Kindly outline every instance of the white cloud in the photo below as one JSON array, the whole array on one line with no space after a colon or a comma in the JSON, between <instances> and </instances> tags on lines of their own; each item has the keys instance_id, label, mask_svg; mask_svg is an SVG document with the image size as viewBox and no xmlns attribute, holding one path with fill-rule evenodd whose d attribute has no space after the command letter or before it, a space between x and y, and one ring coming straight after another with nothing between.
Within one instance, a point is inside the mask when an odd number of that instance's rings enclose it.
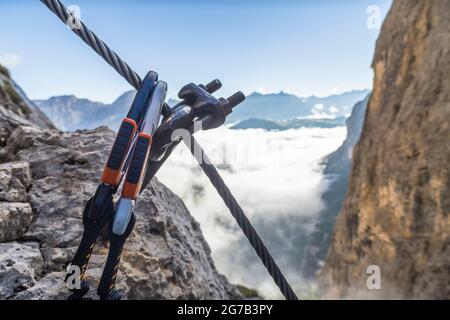
<instances>
[{"instance_id":1,"label":"white cloud","mask_svg":"<svg viewBox=\"0 0 450 320\"><path fill-rule=\"evenodd\" d=\"M22 61L21 56L15 53L3 53L5 54L0 54L0 64L8 68L13 68L20 64Z\"/></svg>"},{"instance_id":2,"label":"white cloud","mask_svg":"<svg viewBox=\"0 0 450 320\"><path fill-rule=\"evenodd\" d=\"M314 110L321 111L325 110L324 109L324 105L322 104L317 104L314 106Z\"/></svg>"},{"instance_id":3,"label":"white cloud","mask_svg":"<svg viewBox=\"0 0 450 320\"><path fill-rule=\"evenodd\" d=\"M329 111L332 113L338 113L339 111L339 109L337 107L333 106L329 108Z\"/></svg>"},{"instance_id":4,"label":"white cloud","mask_svg":"<svg viewBox=\"0 0 450 320\"><path fill-rule=\"evenodd\" d=\"M331 91L332 91L332 94L337 94L343 90L344 84L341 82L339 83L335 86L333 87Z\"/></svg>"},{"instance_id":5,"label":"white cloud","mask_svg":"<svg viewBox=\"0 0 450 320\"><path fill-rule=\"evenodd\" d=\"M266 87L261 87L256 90L256 92L257 92L261 94L271 94L277 92L274 90L270 89Z\"/></svg>"},{"instance_id":6,"label":"white cloud","mask_svg":"<svg viewBox=\"0 0 450 320\"><path fill-rule=\"evenodd\" d=\"M257 92L262 93L260 94L264 94L268 93L268 89L265 87L261 87L259 88L258 88Z\"/></svg>"},{"instance_id":7,"label":"white cloud","mask_svg":"<svg viewBox=\"0 0 450 320\"><path fill-rule=\"evenodd\" d=\"M316 119L333 118L335 118L335 116L327 113L323 104L316 104L311 110L311 115L306 118Z\"/></svg>"}]
</instances>

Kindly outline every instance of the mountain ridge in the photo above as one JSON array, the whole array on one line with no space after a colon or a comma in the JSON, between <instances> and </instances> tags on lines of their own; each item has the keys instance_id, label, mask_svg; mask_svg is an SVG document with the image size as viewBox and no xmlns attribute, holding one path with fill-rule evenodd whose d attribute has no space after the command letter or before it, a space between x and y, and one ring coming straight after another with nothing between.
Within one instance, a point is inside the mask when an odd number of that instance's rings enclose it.
<instances>
[{"instance_id":1,"label":"mountain ridge","mask_svg":"<svg viewBox=\"0 0 450 320\"><path fill-rule=\"evenodd\" d=\"M237 108L228 118L227 124L254 118L256 114L261 119L279 121L317 114L319 116L346 116L351 113L351 109L356 102L360 100L361 96L367 94L367 90L354 90L321 98L312 96L305 98L283 92L278 93L264 94L255 92L249 95L244 103ZM116 131L134 98L135 91L126 91L110 104L94 101L84 98L78 98L73 95L54 96L44 100L35 100L34 103L62 130L74 131L80 129L92 129L105 124ZM179 101L169 98L169 105L174 105ZM315 110L316 105L320 108Z\"/></svg>"}]
</instances>

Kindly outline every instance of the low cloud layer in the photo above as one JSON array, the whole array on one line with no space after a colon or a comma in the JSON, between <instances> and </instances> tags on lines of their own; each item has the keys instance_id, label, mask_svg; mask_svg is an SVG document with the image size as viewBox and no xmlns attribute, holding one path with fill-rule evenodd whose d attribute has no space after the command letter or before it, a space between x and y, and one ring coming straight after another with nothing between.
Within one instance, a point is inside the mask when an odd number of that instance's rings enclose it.
<instances>
[{"instance_id":1,"label":"low cloud layer","mask_svg":"<svg viewBox=\"0 0 450 320\"><path fill-rule=\"evenodd\" d=\"M322 129L316 128L289 130L281 132L268 132L261 130L231 130L226 127L197 134L199 141L215 164L219 166L219 171L262 237L276 257L280 265L297 288L301 288L302 280L299 275L302 254L306 247L307 237L312 230L315 217L322 208L321 195L327 186L320 163L324 156L337 149L344 139L346 132L345 128ZM191 212L200 223L205 236L211 247L218 268L233 282L257 288L268 298L279 298L278 290L274 285L258 258L252 251L242 233L218 195L184 146L180 146L158 175L159 179L182 197Z\"/></svg>"}]
</instances>

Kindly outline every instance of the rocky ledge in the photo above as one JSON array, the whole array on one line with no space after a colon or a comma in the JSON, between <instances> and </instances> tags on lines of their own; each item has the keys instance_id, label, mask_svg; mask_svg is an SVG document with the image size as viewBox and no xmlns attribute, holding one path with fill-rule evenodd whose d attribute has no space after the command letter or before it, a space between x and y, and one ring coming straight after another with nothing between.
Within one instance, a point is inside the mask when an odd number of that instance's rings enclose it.
<instances>
[{"instance_id":1,"label":"rocky ledge","mask_svg":"<svg viewBox=\"0 0 450 320\"><path fill-rule=\"evenodd\" d=\"M82 214L85 203L93 195L115 134L104 126L94 130L67 133L55 130L45 117L36 111L18 95L14 95L14 102L4 94L0 96L1 143L0 148L0 299L64 299L69 295L63 280L64 270L76 250L82 235ZM211 258L209 246L204 239L198 223L191 216L181 199L160 183L155 178L142 195L135 211L137 222L135 228L126 245L118 277L118 286L128 299L232 299L241 298L235 287L229 284L226 278L218 273ZM100 239L92 256L86 279L93 289L91 294L93 298L107 253L107 242ZM10 79L3 71L1 78L3 84ZM14 88L8 85L8 92L13 93ZM40 119L37 125L33 122L36 118Z\"/></svg>"}]
</instances>

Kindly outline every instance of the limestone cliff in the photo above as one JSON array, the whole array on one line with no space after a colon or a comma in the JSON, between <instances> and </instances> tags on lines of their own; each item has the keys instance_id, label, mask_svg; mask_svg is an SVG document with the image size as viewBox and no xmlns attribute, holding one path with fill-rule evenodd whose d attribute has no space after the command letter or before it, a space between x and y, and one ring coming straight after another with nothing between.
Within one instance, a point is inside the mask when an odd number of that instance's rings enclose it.
<instances>
[{"instance_id":1,"label":"limestone cliff","mask_svg":"<svg viewBox=\"0 0 450 320\"><path fill-rule=\"evenodd\" d=\"M53 129L53 125L39 111L29 108L11 84L7 87L8 96L0 94L0 121L3 141L0 145L0 299L65 299L69 294L63 282L63 271L75 252L82 234L82 213L84 205L94 192L114 138L114 133L105 127L93 130L68 133ZM136 226L126 245L118 278L118 286L128 299L227 299L240 297L235 288L217 271L211 258L209 246L204 239L198 223L194 220L180 199L155 179L143 193L135 211L137 219ZM107 253L107 245L100 240L92 257L87 279L93 289L90 294L93 298ZM7 74L3 70L2 81L12 83Z\"/></svg>"},{"instance_id":2,"label":"limestone cliff","mask_svg":"<svg viewBox=\"0 0 450 320\"><path fill-rule=\"evenodd\" d=\"M375 73L373 92L369 103L361 139L354 151L348 194L335 228L332 244L321 274L322 286L327 297L342 298L358 297L363 298L450 298L450 75L450 0L395 0L382 29L377 45L373 66ZM381 269L381 290L367 290L367 267L375 264Z\"/></svg>"},{"instance_id":3,"label":"limestone cliff","mask_svg":"<svg viewBox=\"0 0 450 320\"><path fill-rule=\"evenodd\" d=\"M351 115L346 121L347 133L347 137L343 143L339 148L324 159L325 167L324 172L326 176L330 181L329 185L321 197L325 207L320 211L314 228L316 228L310 237L308 247L303 264L303 273L305 277L314 278L324 260L330 245L332 234L336 219L341 210L348 186L349 173L351 168L353 149L360 137L368 101L370 94L365 99L357 103L353 108Z\"/></svg>"}]
</instances>

